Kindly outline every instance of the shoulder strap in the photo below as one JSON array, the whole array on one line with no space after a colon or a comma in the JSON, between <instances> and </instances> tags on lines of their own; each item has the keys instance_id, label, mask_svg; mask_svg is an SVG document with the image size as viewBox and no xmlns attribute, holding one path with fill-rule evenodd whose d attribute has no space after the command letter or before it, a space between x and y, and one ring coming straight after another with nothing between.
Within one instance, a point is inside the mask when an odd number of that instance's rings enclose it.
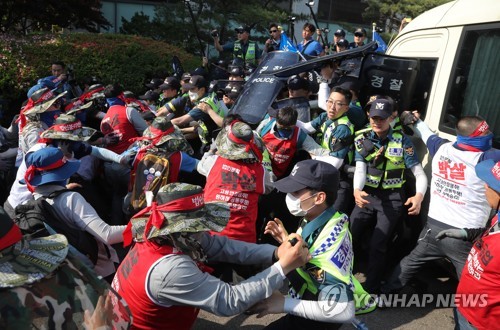
<instances>
[{"instance_id":1,"label":"shoulder strap","mask_svg":"<svg viewBox=\"0 0 500 330\"><path fill-rule=\"evenodd\" d=\"M313 41L312 39L310 40L304 45L302 51L300 52L304 55L307 48Z\"/></svg>"}]
</instances>

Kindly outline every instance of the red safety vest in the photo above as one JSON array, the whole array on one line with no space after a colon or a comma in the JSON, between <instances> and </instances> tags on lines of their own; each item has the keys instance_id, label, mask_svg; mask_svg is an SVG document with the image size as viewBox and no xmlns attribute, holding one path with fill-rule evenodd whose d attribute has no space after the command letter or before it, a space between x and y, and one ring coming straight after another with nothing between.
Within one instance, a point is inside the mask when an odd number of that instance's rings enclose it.
<instances>
[{"instance_id":1,"label":"red safety vest","mask_svg":"<svg viewBox=\"0 0 500 330\"><path fill-rule=\"evenodd\" d=\"M256 222L258 211L258 198L264 191L264 169L261 163L256 163L248 164L241 161L234 161L218 157L208 175L204 193L205 202L214 201L221 201L228 202L230 207L230 219L227 225L223 231L219 233L214 232L211 234L222 235L237 240L254 243L256 242Z\"/></svg>"},{"instance_id":2,"label":"red safety vest","mask_svg":"<svg viewBox=\"0 0 500 330\"><path fill-rule=\"evenodd\" d=\"M133 318L133 323L130 329L153 329L157 330L162 329L182 330L191 328L197 317L199 310L200 309L188 306L174 306L167 307L158 305L150 299L146 290L148 286L149 274L153 266L169 255L176 254L171 246L164 245L160 246L150 241L146 241L141 243L137 243L129 252L117 270L112 286L128 304Z\"/></svg>"},{"instance_id":3,"label":"red safety vest","mask_svg":"<svg viewBox=\"0 0 500 330\"><path fill-rule=\"evenodd\" d=\"M292 136L288 139L279 139L270 131L263 136L262 139L266 147L270 154L272 169L274 174L280 179L286 172L293 158L297 151L297 145L300 129L301 128L295 127Z\"/></svg>"},{"instance_id":4,"label":"red safety vest","mask_svg":"<svg viewBox=\"0 0 500 330\"><path fill-rule=\"evenodd\" d=\"M491 329L500 319L500 284L500 232L489 233L489 231L474 243L466 262L457 289L457 293L455 298L455 302L461 314L473 325L479 329ZM498 221L498 214L492 221L492 228Z\"/></svg>"},{"instance_id":5,"label":"red safety vest","mask_svg":"<svg viewBox=\"0 0 500 330\"><path fill-rule=\"evenodd\" d=\"M123 153L133 143L128 140L139 136L131 122L128 120L126 112L126 107L121 105L112 105L108 110L101 122L100 129L103 134L107 134L113 132L120 134L120 141L116 144L107 146L106 148L118 154Z\"/></svg>"}]
</instances>

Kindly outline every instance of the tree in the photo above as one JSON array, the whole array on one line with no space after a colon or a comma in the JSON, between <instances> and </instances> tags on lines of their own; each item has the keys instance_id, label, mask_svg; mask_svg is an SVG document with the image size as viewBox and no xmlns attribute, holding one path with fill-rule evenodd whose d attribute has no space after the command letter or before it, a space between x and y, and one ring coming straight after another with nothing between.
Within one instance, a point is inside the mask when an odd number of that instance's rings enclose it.
<instances>
[{"instance_id":1,"label":"tree","mask_svg":"<svg viewBox=\"0 0 500 330\"><path fill-rule=\"evenodd\" d=\"M398 31L402 18L407 17L415 17L428 10L450 1L451 0L422 0L418 1L410 0L365 0L368 6L363 14L363 18L367 21L375 22L379 26L385 27L386 32Z\"/></svg>"},{"instance_id":2,"label":"tree","mask_svg":"<svg viewBox=\"0 0 500 330\"><path fill-rule=\"evenodd\" d=\"M63 28L68 28L83 29L92 32L98 32L100 28L106 28L111 25L103 16L101 10L101 4L100 0L67 0L63 1L57 0L3 0L0 9L0 31L4 33L18 34L26 34L32 31L51 31L53 24Z\"/></svg>"}]
</instances>

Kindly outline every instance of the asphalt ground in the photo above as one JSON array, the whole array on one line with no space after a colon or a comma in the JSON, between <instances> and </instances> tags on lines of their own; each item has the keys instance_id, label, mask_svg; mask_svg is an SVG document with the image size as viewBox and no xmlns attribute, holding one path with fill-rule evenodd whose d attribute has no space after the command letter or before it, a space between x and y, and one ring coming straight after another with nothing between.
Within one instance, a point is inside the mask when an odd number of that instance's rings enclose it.
<instances>
[{"instance_id":1,"label":"asphalt ground","mask_svg":"<svg viewBox=\"0 0 500 330\"><path fill-rule=\"evenodd\" d=\"M356 317L365 322L368 329L407 329L411 330L434 329L454 329L453 308L436 308L435 303L426 304L426 306L417 306L417 303L408 301L408 305L404 307L395 307L379 308L371 313ZM421 303L424 294L454 294L457 282L451 274L447 263L429 263L419 274L415 280L401 291L399 298L405 293L408 297L412 294L416 294ZM285 314L268 315L259 319L254 315L241 314L233 317L220 317L201 310L193 329L197 330L226 329L252 330L262 329L267 325ZM345 324L340 328L343 330L356 328L350 324ZM355 275L361 282L365 281L362 273L359 273Z\"/></svg>"}]
</instances>

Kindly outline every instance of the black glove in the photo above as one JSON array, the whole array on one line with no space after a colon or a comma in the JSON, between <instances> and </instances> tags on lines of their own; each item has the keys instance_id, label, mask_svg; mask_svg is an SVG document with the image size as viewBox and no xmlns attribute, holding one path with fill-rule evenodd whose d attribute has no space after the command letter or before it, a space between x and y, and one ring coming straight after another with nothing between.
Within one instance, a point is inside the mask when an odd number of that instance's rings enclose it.
<instances>
[{"instance_id":1,"label":"black glove","mask_svg":"<svg viewBox=\"0 0 500 330\"><path fill-rule=\"evenodd\" d=\"M437 239L435 240L439 240L446 237L452 238L465 240L467 237L467 232L463 229L448 229L440 231L435 237Z\"/></svg>"},{"instance_id":2,"label":"black glove","mask_svg":"<svg viewBox=\"0 0 500 330\"><path fill-rule=\"evenodd\" d=\"M404 125L411 125L415 124L418 120L418 118L410 111L403 111L400 116L401 123Z\"/></svg>"}]
</instances>

